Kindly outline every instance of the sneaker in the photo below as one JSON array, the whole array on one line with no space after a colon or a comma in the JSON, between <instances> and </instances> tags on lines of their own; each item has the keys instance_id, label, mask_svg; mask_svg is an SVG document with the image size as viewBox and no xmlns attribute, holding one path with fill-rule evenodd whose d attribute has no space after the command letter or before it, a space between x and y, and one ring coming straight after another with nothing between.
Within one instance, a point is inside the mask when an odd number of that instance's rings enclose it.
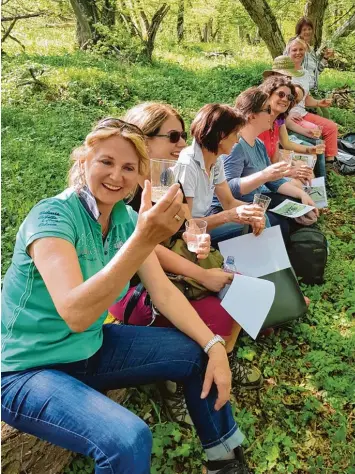
<instances>
[{"instance_id":1,"label":"sneaker","mask_svg":"<svg viewBox=\"0 0 355 474\"><path fill-rule=\"evenodd\" d=\"M229 460L208 461L206 466L209 471L217 471L218 474L254 474L249 469L245 460L244 455L242 448L239 446L234 449L235 459Z\"/></svg>"},{"instance_id":2,"label":"sneaker","mask_svg":"<svg viewBox=\"0 0 355 474\"><path fill-rule=\"evenodd\" d=\"M240 362L238 360L233 350L228 356L230 367L232 374L232 380L233 388L258 389L262 386L263 378L260 371L256 367L248 365L244 365Z\"/></svg>"},{"instance_id":3,"label":"sneaker","mask_svg":"<svg viewBox=\"0 0 355 474\"><path fill-rule=\"evenodd\" d=\"M187 408L183 391L183 385L172 381L168 381L160 386L160 390L167 413L171 421L175 421L179 423L185 423L192 426L193 424Z\"/></svg>"}]
</instances>

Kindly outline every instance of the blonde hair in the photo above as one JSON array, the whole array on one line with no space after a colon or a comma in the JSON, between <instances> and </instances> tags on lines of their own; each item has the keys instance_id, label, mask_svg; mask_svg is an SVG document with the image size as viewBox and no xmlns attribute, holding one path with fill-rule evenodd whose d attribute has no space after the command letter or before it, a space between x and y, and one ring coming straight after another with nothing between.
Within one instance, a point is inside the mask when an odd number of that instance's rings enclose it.
<instances>
[{"instance_id":1,"label":"blonde hair","mask_svg":"<svg viewBox=\"0 0 355 474\"><path fill-rule=\"evenodd\" d=\"M74 162L69 171L69 185L74 187L78 192L86 184L84 172L81 163L86 160L97 143L113 136L121 137L130 142L134 147L139 159L138 168L139 175L147 175L149 159L144 136L142 131L136 126L119 119L111 118L105 118L100 121L87 136L82 146L74 149L71 155L71 161Z\"/></svg>"},{"instance_id":2,"label":"blonde hair","mask_svg":"<svg viewBox=\"0 0 355 474\"><path fill-rule=\"evenodd\" d=\"M286 50L287 54L288 55L289 55L291 48L294 43L298 43L302 45L304 48L306 53L309 49L309 46L301 37L297 36L294 38L293 38L288 42Z\"/></svg>"},{"instance_id":3,"label":"blonde hair","mask_svg":"<svg viewBox=\"0 0 355 474\"><path fill-rule=\"evenodd\" d=\"M124 117L124 120L139 127L147 137L152 137L157 134L165 121L171 116L177 117L181 124L184 131L185 129L185 125L183 120L179 113L174 108L167 104L152 102L146 102L137 105L129 110Z\"/></svg>"}]
</instances>

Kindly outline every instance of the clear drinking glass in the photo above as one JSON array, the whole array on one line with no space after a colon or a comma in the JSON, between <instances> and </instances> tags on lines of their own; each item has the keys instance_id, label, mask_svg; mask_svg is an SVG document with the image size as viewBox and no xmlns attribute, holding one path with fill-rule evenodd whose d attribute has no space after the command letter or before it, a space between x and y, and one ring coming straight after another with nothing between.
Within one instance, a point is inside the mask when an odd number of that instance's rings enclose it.
<instances>
[{"instance_id":1,"label":"clear drinking glass","mask_svg":"<svg viewBox=\"0 0 355 474\"><path fill-rule=\"evenodd\" d=\"M292 161L294 154L295 153L291 150L280 149L279 152L279 161L285 161L287 164L292 165Z\"/></svg>"},{"instance_id":2,"label":"clear drinking glass","mask_svg":"<svg viewBox=\"0 0 355 474\"><path fill-rule=\"evenodd\" d=\"M186 229L186 236L188 251L196 253L198 249L200 241L200 237L202 234L206 234L207 226L207 221L200 219L191 219L186 221L185 225Z\"/></svg>"},{"instance_id":3,"label":"clear drinking glass","mask_svg":"<svg viewBox=\"0 0 355 474\"><path fill-rule=\"evenodd\" d=\"M323 127L319 125L316 127L311 129L312 134L314 138L319 139L321 139L323 130ZM318 140L316 140L316 145L317 144L320 144L320 143L317 143ZM323 143L323 140L320 142Z\"/></svg>"},{"instance_id":4,"label":"clear drinking glass","mask_svg":"<svg viewBox=\"0 0 355 474\"><path fill-rule=\"evenodd\" d=\"M258 205L263 209L264 213L265 213L271 201L271 198L265 195L261 194L255 194L253 200L253 204L257 204Z\"/></svg>"},{"instance_id":5,"label":"clear drinking glass","mask_svg":"<svg viewBox=\"0 0 355 474\"><path fill-rule=\"evenodd\" d=\"M165 195L168 190L172 184L176 183L175 174L174 170L177 164L176 161L171 160L157 159L150 159L150 171L152 191L152 201L156 202Z\"/></svg>"}]
</instances>

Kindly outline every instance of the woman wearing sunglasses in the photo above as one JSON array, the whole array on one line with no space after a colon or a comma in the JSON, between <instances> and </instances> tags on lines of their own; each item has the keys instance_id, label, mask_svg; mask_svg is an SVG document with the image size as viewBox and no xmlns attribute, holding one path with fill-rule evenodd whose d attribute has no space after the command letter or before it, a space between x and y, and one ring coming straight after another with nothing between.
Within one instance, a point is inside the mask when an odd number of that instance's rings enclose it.
<instances>
[{"instance_id":1,"label":"woman wearing sunglasses","mask_svg":"<svg viewBox=\"0 0 355 474\"><path fill-rule=\"evenodd\" d=\"M245 464L241 444L243 436L234 420L229 400L231 376L223 340L207 327L181 293L168 279L160 266L154 251L157 244L174 233L180 227L184 214L182 208L182 193L177 184L152 208L150 182L145 183L139 216L123 200L134 190L139 176L144 174L148 160L143 133L136 127L116 119L107 119L98 124L86 138L83 145L73 152L74 163L70 173L70 187L57 196L40 201L29 213L18 231L12 263L4 279L2 297L2 419L10 425L67 449L90 456L95 460L97 474L146 474L150 472L152 437L148 426L134 414L100 393L112 389L156 382L172 378L184 383L184 391L190 414L207 455L209 471L234 474L250 472ZM178 329L103 324L109 306L126 294L130 279L136 271L139 275L157 307Z\"/></svg>"},{"instance_id":2,"label":"woman wearing sunglasses","mask_svg":"<svg viewBox=\"0 0 355 474\"><path fill-rule=\"evenodd\" d=\"M271 127L267 130L261 133L258 137L264 144L271 163L277 163L279 160L279 144L284 149L305 154L317 154L319 159L324 159L324 145L319 145L315 146L309 145L306 146L295 143L289 140L287 129L285 123L286 118L289 112L295 104L296 100L296 94L295 87L290 80L282 76L269 76L259 87L260 90L268 94L268 101L271 108L271 112L270 117ZM291 173L292 179L291 183L301 188L305 184L313 177L312 169L303 165L293 167Z\"/></svg>"},{"instance_id":3,"label":"woman wearing sunglasses","mask_svg":"<svg viewBox=\"0 0 355 474\"><path fill-rule=\"evenodd\" d=\"M238 143L233 148L230 154L223 156L225 175L234 198L244 200L248 202L252 201L254 193L268 193L271 198L270 208L280 203L280 195L296 198L305 204L314 206L313 202L306 192L284 179L290 175L290 166L284 162L271 163L263 143L257 136L271 127L271 108L268 95L257 87L251 87L237 97L235 105L236 111L246 118L246 125L240 130ZM283 232L284 239L287 240L288 234L288 222L280 216L271 213L267 213L271 225L280 225ZM216 196L213 201L211 212L219 212L221 206Z\"/></svg>"},{"instance_id":4,"label":"woman wearing sunglasses","mask_svg":"<svg viewBox=\"0 0 355 474\"><path fill-rule=\"evenodd\" d=\"M177 111L167 104L149 102L137 105L128 111L124 119L138 126L145 133L149 158L172 159L177 159L182 149L186 147L186 135L184 121ZM233 277L230 273L226 273L221 269L204 269L198 265L191 262L162 245L158 245L155 251L161 265L165 271L193 279L212 292L218 293ZM231 335L233 320L220 304L220 299L216 296L211 295L197 300L190 300L191 304L208 327L227 341ZM237 361L235 352L231 352L228 356L232 370L232 383L235 388L259 388L262 382L262 377L259 370L249 365L243 365ZM184 406L184 399L181 385L176 386L169 383L162 387L162 394L172 416L178 421L190 422L190 417ZM153 317L151 306L145 304L146 292L141 295L130 316L129 323L136 325L172 326L171 322L162 316ZM123 321L123 315L135 291L136 286L132 286L125 297L109 308L109 313L119 320ZM134 210L138 211L141 205L141 187L129 204ZM208 236L207 245L199 250L197 257L203 258L210 249L210 237ZM143 186L143 176L140 180Z\"/></svg>"}]
</instances>

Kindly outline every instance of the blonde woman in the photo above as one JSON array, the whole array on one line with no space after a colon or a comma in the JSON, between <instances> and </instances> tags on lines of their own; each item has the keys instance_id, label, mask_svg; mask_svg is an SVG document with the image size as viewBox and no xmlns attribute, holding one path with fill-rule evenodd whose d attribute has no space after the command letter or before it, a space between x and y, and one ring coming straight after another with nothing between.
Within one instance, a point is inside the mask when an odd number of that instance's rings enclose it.
<instances>
[{"instance_id":1,"label":"blonde woman","mask_svg":"<svg viewBox=\"0 0 355 474\"><path fill-rule=\"evenodd\" d=\"M57 196L40 201L30 212L19 229L11 265L4 279L2 309L3 338L2 343L2 419L10 425L67 449L90 456L96 461L96 474L147 474L150 470L152 436L146 424L134 414L100 393L105 390L154 382L170 378L184 382L186 402L209 461L208 469L217 462L223 472L247 472L240 446L243 437L233 418L229 400L231 375L222 338L214 334L201 320L185 298L168 280L158 262L154 249L158 243L176 231L184 217L181 192L177 185L172 186L164 198L152 208L149 182L144 188L139 216L123 201L136 187L139 176L144 174L147 158L144 136L138 128L117 119L108 119L100 122L86 138L83 146L75 151L70 187ZM179 329L104 325L108 307L127 293L130 278L137 271L157 307ZM239 466L234 470L225 471L231 465Z\"/></svg>"}]
</instances>

